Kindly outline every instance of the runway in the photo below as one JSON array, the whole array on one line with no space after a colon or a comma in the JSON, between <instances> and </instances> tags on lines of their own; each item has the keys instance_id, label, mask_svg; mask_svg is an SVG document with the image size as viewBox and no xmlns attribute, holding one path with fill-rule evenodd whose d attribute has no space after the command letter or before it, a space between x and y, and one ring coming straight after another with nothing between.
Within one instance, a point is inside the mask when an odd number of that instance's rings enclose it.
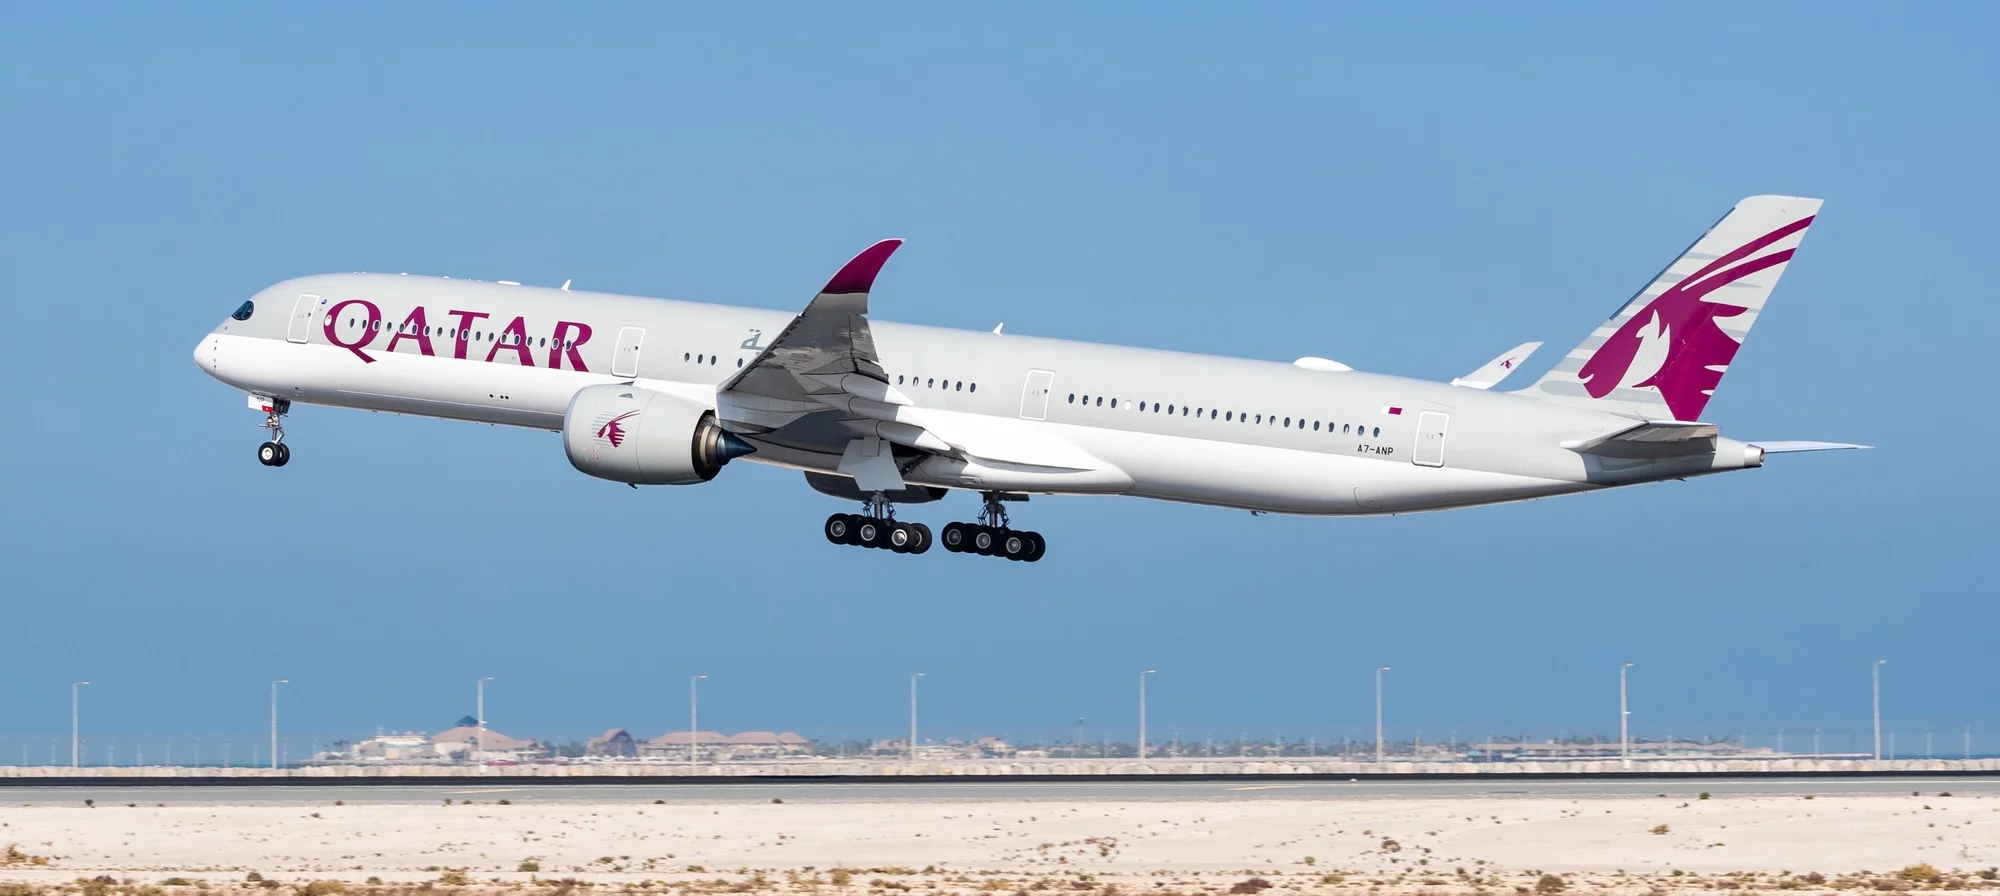
<instances>
[{"instance_id":1,"label":"runway","mask_svg":"<svg viewBox=\"0 0 2000 896\"><path fill-rule=\"evenodd\" d=\"M128 803L184 805L426 804L468 800L483 803L504 799L517 804L613 804L665 802L672 804L767 802L777 798L787 803L836 802L906 803L999 802L1079 800L1133 802L1366 799L1545 798L1724 795L1890 795L1945 791L1966 794L2000 794L2000 778L1984 776L1942 777L1879 778L1842 777L1766 779L1721 777L1652 780L1306 781L976 781L937 783L833 783L819 782L570 784L497 780L491 783L409 784L316 784L146 785L107 780L83 786L0 786L0 804Z\"/></svg>"}]
</instances>

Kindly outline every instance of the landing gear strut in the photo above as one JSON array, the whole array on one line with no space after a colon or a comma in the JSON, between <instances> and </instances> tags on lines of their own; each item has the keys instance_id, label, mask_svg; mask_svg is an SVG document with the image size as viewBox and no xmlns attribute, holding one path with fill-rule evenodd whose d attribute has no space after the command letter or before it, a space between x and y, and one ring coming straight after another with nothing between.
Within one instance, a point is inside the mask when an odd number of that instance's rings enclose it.
<instances>
[{"instance_id":1,"label":"landing gear strut","mask_svg":"<svg viewBox=\"0 0 2000 896\"><path fill-rule=\"evenodd\" d=\"M885 549L896 553L921 554L929 550L934 540L930 527L921 523L903 523L896 520L893 505L878 491L864 505L864 514L833 514L826 521L822 530L830 543Z\"/></svg>"},{"instance_id":2,"label":"landing gear strut","mask_svg":"<svg viewBox=\"0 0 2000 896\"><path fill-rule=\"evenodd\" d=\"M1000 557L1023 562L1036 562L1046 553L1046 542L1038 532L1012 530L1003 502L1010 500L1025 500L1025 496L1011 496L1001 492L986 492L982 494L983 506L976 523L953 522L941 529L940 540L948 551Z\"/></svg>"},{"instance_id":3,"label":"landing gear strut","mask_svg":"<svg viewBox=\"0 0 2000 896\"><path fill-rule=\"evenodd\" d=\"M284 440L282 417L289 412L290 401L283 399L261 399L252 395L252 406L266 411L266 421L259 426L272 432L271 439L261 444L258 450L258 459L263 466L281 467L289 463L290 451Z\"/></svg>"}]
</instances>

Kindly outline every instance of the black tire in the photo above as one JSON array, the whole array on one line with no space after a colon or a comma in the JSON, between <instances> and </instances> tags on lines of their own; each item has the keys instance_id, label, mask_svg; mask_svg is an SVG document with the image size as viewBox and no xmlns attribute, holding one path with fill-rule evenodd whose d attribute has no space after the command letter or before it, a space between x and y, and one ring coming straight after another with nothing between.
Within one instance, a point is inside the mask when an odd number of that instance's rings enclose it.
<instances>
[{"instance_id":1,"label":"black tire","mask_svg":"<svg viewBox=\"0 0 2000 896\"><path fill-rule=\"evenodd\" d=\"M999 530L986 526L976 526L971 528L970 552L983 556L993 556L999 541Z\"/></svg>"},{"instance_id":2,"label":"black tire","mask_svg":"<svg viewBox=\"0 0 2000 896\"><path fill-rule=\"evenodd\" d=\"M1003 530L1000 537L997 553L1010 560L1017 561L1025 560L1032 551L1033 541L1026 532L1011 530Z\"/></svg>"},{"instance_id":3,"label":"black tire","mask_svg":"<svg viewBox=\"0 0 2000 896\"><path fill-rule=\"evenodd\" d=\"M828 517L823 526L823 533L829 542L838 545L844 545L852 543L853 528L849 515L837 513Z\"/></svg>"},{"instance_id":4,"label":"black tire","mask_svg":"<svg viewBox=\"0 0 2000 896\"><path fill-rule=\"evenodd\" d=\"M880 548L886 546L890 524L876 518L861 518L855 528L855 543L866 548Z\"/></svg>"},{"instance_id":5,"label":"black tire","mask_svg":"<svg viewBox=\"0 0 2000 896\"><path fill-rule=\"evenodd\" d=\"M971 537L971 527L959 522L953 522L946 525L942 530L939 537L940 543L947 551L956 553L967 551L970 545Z\"/></svg>"},{"instance_id":6,"label":"black tire","mask_svg":"<svg viewBox=\"0 0 2000 896\"><path fill-rule=\"evenodd\" d=\"M275 444L278 450L278 455L277 459L273 465L280 467L284 466L289 462L290 456L289 447L284 443L280 442Z\"/></svg>"},{"instance_id":7,"label":"black tire","mask_svg":"<svg viewBox=\"0 0 2000 896\"><path fill-rule=\"evenodd\" d=\"M260 445L258 451L258 459L261 465L268 466L277 466L277 459L281 456L278 443L266 442Z\"/></svg>"},{"instance_id":8,"label":"black tire","mask_svg":"<svg viewBox=\"0 0 2000 896\"><path fill-rule=\"evenodd\" d=\"M924 554L934 545L934 536L927 524L917 523L912 527L920 538L908 552L912 554Z\"/></svg>"},{"instance_id":9,"label":"black tire","mask_svg":"<svg viewBox=\"0 0 2000 896\"><path fill-rule=\"evenodd\" d=\"M1025 533L1032 543L1029 553L1022 558L1023 562L1037 562L1046 554L1046 542L1039 532L1030 531Z\"/></svg>"},{"instance_id":10,"label":"black tire","mask_svg":"<svg viewBox=\"0 0 2000 896\"><path fill-rule=\"evenodd\" d=\"M920 541L920 536L910 524L898 523L891 523L885 536L885 547L897 553L909 553L913 551L915 546Z\"/></svg>"}]
</instances>

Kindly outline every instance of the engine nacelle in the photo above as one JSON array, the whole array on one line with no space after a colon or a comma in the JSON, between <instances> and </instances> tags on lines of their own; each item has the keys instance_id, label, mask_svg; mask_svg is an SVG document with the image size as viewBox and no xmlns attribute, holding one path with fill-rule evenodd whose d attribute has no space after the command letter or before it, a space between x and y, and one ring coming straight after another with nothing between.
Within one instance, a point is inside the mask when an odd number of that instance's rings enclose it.
<instances>
[{"instance_id":1,"label":"engine nacelle","mask_svg":"<svg viewBox=\"0 0 2000 896\"><path fill-rule=\"evenodd\" d=\"M675 485L697 484L711 480L731 459L753 453L754 447L721 429L711 409L679 397L621 384L604 384L583 388L573 397L565 413L563 432L565 452L575 469L595 477L630 484Z\"/></svg>"}]
</instances>

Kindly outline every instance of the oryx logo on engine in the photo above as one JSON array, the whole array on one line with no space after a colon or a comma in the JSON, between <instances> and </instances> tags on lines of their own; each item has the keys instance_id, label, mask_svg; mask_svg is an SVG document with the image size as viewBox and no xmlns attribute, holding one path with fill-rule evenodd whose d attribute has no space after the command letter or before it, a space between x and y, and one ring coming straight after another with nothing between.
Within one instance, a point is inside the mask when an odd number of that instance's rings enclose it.
<instances>
[{"instance_id":1,"label":"oryx logo on engine","mask_svg":"<svg viewBox=\"0 0 2000 896\"><path fill-rule=\"evenodd\" d=\"M614 448L620 447L627 436L626 430L622 424L629 419L637 416L640 412L635 410L609 418L600 424L596 431L596 438L607 443Z\"/></svg>"}]
</instances>

